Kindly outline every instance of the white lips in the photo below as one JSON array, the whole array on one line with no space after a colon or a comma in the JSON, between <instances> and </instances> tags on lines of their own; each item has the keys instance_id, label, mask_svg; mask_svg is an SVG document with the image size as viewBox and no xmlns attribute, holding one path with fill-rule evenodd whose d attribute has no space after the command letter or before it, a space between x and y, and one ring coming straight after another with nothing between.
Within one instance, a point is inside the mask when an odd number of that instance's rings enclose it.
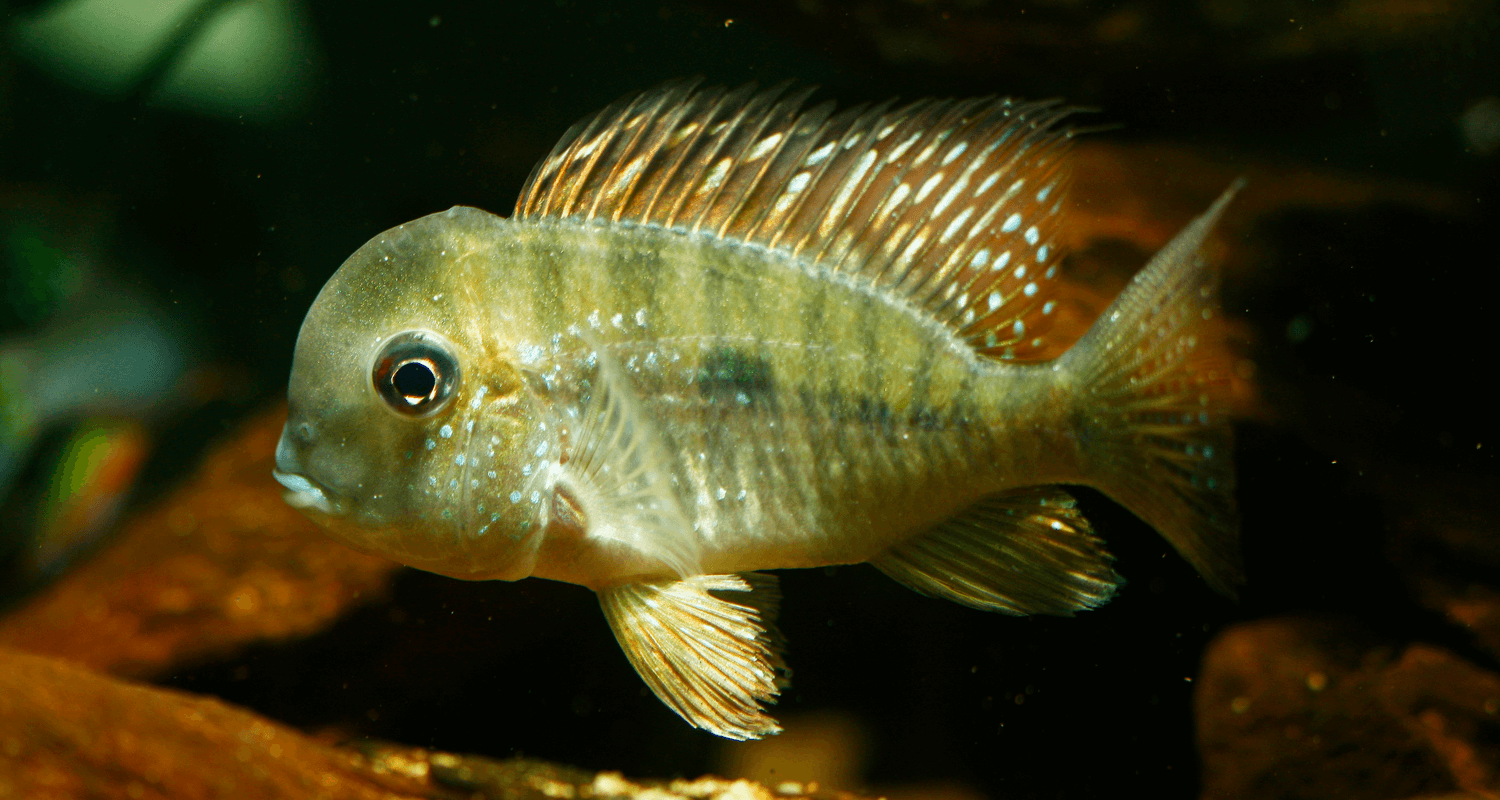
<instances>
[{"instance_id":1,"label":"white lips","mask_svg":"<svg viewBox=\"0 0 1500 800\"><path fill-rule=\"evenodd\" d=\"M273 470L273 477L288 490L284 495L284 500L290 505L299 509L312 509L325 514L333 515L337 513L325 492L319 487L307 478L299 474L283 472L279 470Z\"/></svg>"}]
</instances>

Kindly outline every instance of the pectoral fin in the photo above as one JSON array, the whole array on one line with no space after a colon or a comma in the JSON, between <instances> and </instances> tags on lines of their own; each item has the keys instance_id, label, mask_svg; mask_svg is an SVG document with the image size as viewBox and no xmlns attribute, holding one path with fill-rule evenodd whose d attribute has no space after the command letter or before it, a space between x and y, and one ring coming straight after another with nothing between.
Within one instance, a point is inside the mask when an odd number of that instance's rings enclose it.
<instances>
[{"instance_id":1,"label":"pectoral fin","mask_svg":"<svg viewBox=\"0 0 1500 800\"><path fill-rule=\"evenodd\" d=\"M568 504L577 503L586 537L611 541L655 560L683 576L698 573L699 536L681 509L659 433L643 413L631 385L607 351L593 342L599 366L580 430L579 442L562 468L558 488L568 496Z\"/></svg>"},{"instance_id":2,"label":"pectoral fin","mask_svg":"<svg viewBox=\"0 0 1500 800\"><path fill-rule=\"evenodd\" d=\"M774 703L788 673L781 655L783 640L773 624L780 599L775 577L757 572L738 575L701 575L684 579L634 583L599 592L600 601L610 625L630 662L658 697L692 725L723 737L740 740L756 739L782 730L776 721L764 712L763 705ZM720 597L717 593L735 593L733 601Z\"/></svg>"},{"instance_id":3,"label":"pectoral fin","mask_svg":"<svg viewBox=\"0 0 1500 800\"><path fill-rule=\"evenodd\" d=\"M1112 559L1068 494L1055 487L1034 487L990 496L922 535L889 550L870 562L895 580L923 594L939 597L980 609L1019 615L1041 613L1065 616L1106 603L1123 581L1110 566Z\"/></svg>"}]
</instances>

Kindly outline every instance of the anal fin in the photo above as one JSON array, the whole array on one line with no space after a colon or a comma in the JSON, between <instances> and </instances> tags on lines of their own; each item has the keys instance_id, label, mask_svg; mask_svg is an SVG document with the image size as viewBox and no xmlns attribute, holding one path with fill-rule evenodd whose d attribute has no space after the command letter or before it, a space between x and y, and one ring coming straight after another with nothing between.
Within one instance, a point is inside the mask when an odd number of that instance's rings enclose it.
<instances>
[{"instance_id":1,"label":"anal fin","mask_svg":"<svg viewBox=\"0 0 1500 800\"><path fill-rule=\"evenodd\" d=\"M1107 602L1123 580L1111 567L1112 558L1077 508L1073 498L1057 487L1034 487L996 494L985 498L927 532L888 550L870 562L895 580L923 594L942 598L984 610L1020 615L1033 614L1069 615Z\"/></svg>"},{"instance_id":2,"label":"anal fin","mask_svg":"<svg viewBox=\"0 0 1500 800\"><path fill-rule=\"evenodd\" d=\"M773 623L781 600L776 577L759 572L736 575L711 575L627 584L598 592L602 608L626 656L654 693L689 723L716 735L738 740L755 739L780 732L780 725L764 711L764 705L774 703L789 674L782 657L783 639ZM719 593L734 593L733 602Z\"/></svg>"}]
</instances>

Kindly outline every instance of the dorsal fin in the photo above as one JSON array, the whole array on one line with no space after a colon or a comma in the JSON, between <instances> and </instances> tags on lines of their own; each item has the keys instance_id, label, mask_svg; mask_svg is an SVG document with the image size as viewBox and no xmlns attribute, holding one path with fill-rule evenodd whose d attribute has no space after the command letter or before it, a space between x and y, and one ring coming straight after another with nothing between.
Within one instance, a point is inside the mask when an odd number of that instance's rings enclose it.
<instances>
[{"instance_id":1,"label":"dorsal fin","mask_svg":"<svg viewBox=\"0 0 1500 800\"><path fill-rule=\"evenodd\" d=\"M756 93L754 85L697 90L694 82L675 82L620 101L574 126L531 174L516 205L514 216L647 225L712 235L790 252L907 302L946 325L982 353L997 358L1036 359L1048 351L1045 333L1054 315L1059 211L1067 187L1065 152L1072 135L1055 124L1070 111L1053 103L1024 103L1005 98L916 101L895 109L892 102L835 112L829 102L802 111L811 88L787 94L786 84Z\"/></svg>"}]
</instances>

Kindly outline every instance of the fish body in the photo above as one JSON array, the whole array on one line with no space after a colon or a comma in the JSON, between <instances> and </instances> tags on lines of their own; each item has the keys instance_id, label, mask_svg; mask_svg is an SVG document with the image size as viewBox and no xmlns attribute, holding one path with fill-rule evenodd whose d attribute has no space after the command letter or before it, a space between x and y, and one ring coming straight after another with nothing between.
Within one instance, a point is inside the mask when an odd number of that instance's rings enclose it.
<instances>
[{"instance_id":1,"label":"fish body","mask_svg":"<svg viewBox=\"0 0 1500 800\"><path fill-rule=\"evenodd\" d=\"M299 336L290 382L291 412L276 459L288 496L352 546L442 574L471 579L552 578L593 588L631 662L660 697L691 723L726 737L751 739L779 729L763 709L785 684L772 569L869 562L918 591L997 612L1066 614L1107 601L1120 581L1106 550L1058 483L1096 485L1153 524L1219 589L1239 580L1224 355L1206 323L1217 313L1214 276L1197 252L1232 191L1167 246L1084 337L1060 356L1048 334L1055 310L1057 216L1067 184L1059 109L1004 100L920 101L900 109L800 110L805 94L702 91L678 83L625 100L574 128L534 173L510 219L462 206L384 232L354 254L319 293Z\"/></svg>"}]
</instances>

